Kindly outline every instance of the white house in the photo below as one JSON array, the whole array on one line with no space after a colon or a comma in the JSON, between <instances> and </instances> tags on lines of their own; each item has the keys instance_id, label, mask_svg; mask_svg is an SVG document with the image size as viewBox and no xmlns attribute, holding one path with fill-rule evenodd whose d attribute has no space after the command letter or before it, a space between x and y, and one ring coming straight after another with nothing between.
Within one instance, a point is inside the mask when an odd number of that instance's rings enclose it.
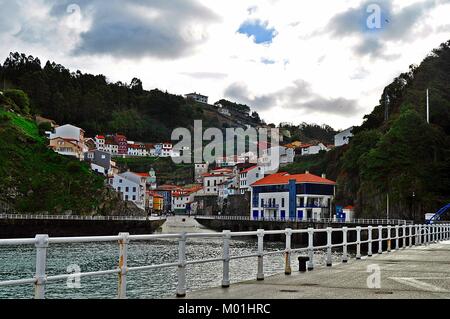
<instances>
[{"instance_id":1,"label":"white house","mask_svg":"<svg viewBox=\"0 0 450 319\"><path fill-rule=\"evenodd\" d=\"M148 152L146 147L144 144L138 143L128 142L128 155L131 156L140 157L144 157L148 156Z\"/></svg>"},{"instance_id":2,"label":"white house","mask_svg":"<svg viewBox=\"0 0 450 319\"><path fill-rule=\"evenodd\" d=\"M208 173L209 165L208 163L196 163L198 164L194 164L195 176L195 182L199 183L203 183L203 175L207 173Z\"/></svg>"},{"instance_id":3,"label":"white house","mask_svg":"<svg viewBox=\"0 0 450 319\"><path fill-rule=\"evenodd\" d=\"M214 170L209 173L203 175L203 186L204 194L207 195L219 195L219 185L220 185L227 180L231 178L232 178L233 172L231 169L217 169L219 170Z\"/></svg>"},{"instance_id":4,"label":"white house","mask_svg":"<svg viewBox=\"0 0 450 319\"><path fill-rule=\"evenodd\" d=\"M61 138L69 140L76 140L76 141L84 143L84 137L85 131L82 129L78 127L68 124L69 125L65 125L58 127L55 128L55 133L51 133L50 135L50 139Z\"/></svg>"},{"instance_id":5,"label":"white house","mask_svg":"<svg viewBox=\"0 0 450 319\"><path fill-rule=\"evenodd\" d=\"M330 218L331 213L331 205L335 195L335 182L327 179L324 175L321 177L307 173L306 174L290 175L286 173L279 173L268 176L251 185L252 190L251 194L252 198L251 205L251 218L255 220L262 218L269 218L285 220L299 220L304 221L310 219L319 220L323 218Z\"/></svg>"},{"instance_id":6,"label":"white house","mask_svg":"<svg viewBox=\"0 0 450 319\"><path fill-rule=\"evenodd\" d=\"M301 148L301 154L302 156L313 155L319 154L321 151L326 151L326 153L329 149L322 143L319 143L315 145L310 144L304 145Z\"/></svg>"},{"instance_id":7,"label":"white house","mask_svg":"<svg viewBox=\"0 0 450 319\"><path fill-rule=\"evenodd\" d=\"M134 202L139 209L145 210L146 192L146 186L147 178L131 172L128 172L120 174L114 175L114 177L110 179L110 185L119 193L120 193L123 200L128 201Z\"/></svg>"},{"instance_id":8,"label":"white house","mask_svg":"<svg viewBox=\"0 0 450 319\"><path fill-rule=\"evenodd\" d=\"M353 133L352 132L354 128L355 127L350 127L352 128L348 128L348 129L341 132L335 136L335 147L339 147L344 145L349 144L350 138L353 137Z\"/></svg>"},{"instance_id":9,"label":"white house","mask_svg":"<svg viewBox=\"0 0 450 319\"><path fill-rule=\"evenodd\" d=\"M239 177L239 191L242 195L243 194L247 191L251 191L251 185L263 178L264 178L264 167L262 166L254 166L240 172Z\"/></svg>"},{"instance_id":10,"label":"white house","mask_svg":"<svg viewBox=\"0 0 450 319\"><path fill-rule=\"evenodd\" d=\"M173 146L173 144L171 143L160 143L155 145L155 154L157 157L161 157L165 158L170 157L172 156Z\"/></svg>"},{"instance_id":11,"label":"white house","mask_svg":"<svg viewBox=\"0 0 450 319\"><path fill-rule=\"evenodd\" d=\"M101 151L105 151L105 145L106 141L104 136L101 135L97 135L95 138L95 142L97 150Z\"/></svg>"},{"instance_id":12,"label":"white house","mask_svg":"<svg viewBox=\"0 0 450 319\"><path fill-rule=\"evenodd\" d=\"M200 103L208 104L208 96L206 96L199 94L195 93L191 93L189 94L185 94L186 98L189 98L194 100Z\"/></svg>"}]
</instances>

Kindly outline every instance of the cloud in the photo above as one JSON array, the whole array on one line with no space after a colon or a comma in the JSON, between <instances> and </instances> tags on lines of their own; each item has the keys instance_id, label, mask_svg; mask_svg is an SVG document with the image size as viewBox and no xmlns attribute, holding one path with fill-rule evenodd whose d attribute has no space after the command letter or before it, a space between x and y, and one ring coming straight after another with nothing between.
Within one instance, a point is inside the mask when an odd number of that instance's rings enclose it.
<instances>
[{"instance_id":1,"label":"cloud","mask_svg":"<svg viewBox=\"0 0 450 319\"><path fill-rule=\"evenodd\" d=\"M277 31L273 28L269 28L267 20L264 22L260 20L247 20L240 26L237 32L241 34L247 35L248 37L253 38L253 41L257 44L265 44L272 43L273 38L277 36Z\"/></svg>"},{"instance_id":2,"label":"cloud","mask_svg":"<svg viewBox=\"0 0 450 319\"><path fill-rule=\"evenodd\" d=\"M311 113L334 114L332 115L345 116L352 115L359 111L359 108L356 101L347 99L341 97L337 98L326 98L315 93L312 89L309 83L302 80L296 80L289 86L273 93L261 95L252 95L246 85L242 83L234 83L227 87L225 94L226 97L248 105L255 108L259 111L266 111L276 107L293 110Z\"/></svg>"},{"instance_id":3,"label":"cloud","mask_svg":"<svg viewBox=\"0 0 450 319\"><path fill-rule=\"evenodd\" d=\"M228 77L228 75L224 73L216 72L182 72L181 74L192 78L199 79L224 79Z\"/></svg>"},{"instance_id":4,"label":"cloud","mask_svg":"<svg viewBox=\"0 0 450 319\"><path fill-rule=\"evenodd\" d=\"M426 0L414 3L397 10L394 9L392 1L388 0L381 0L376 3L381 10L380 28L368 27L368 20L371 21L372 14L375 12L368 7L374 2L363 2L359 6L351 8L334 16L325 28L325 30L318 33L327 33L334 37L339 39L352 36L358 37L358 41L354 48L354 53L361 57L366 56L388 60L396 59L400 55L385 54L385 52L388 42L408 42L416 35L417 29L415 26L423 22L431 10L442 4L449 3L450 1L446 0Z\"/></svg>"},{"instance_id":5,"label":"cloud","mask_svg":"<svg viewBox=\"0 0 450 319\"><path fill-rule=\"evenodd\" d=\"M194 0L150 0L146 1L138 0L123 1L119 0L104 1L100 0L82 0L77 3L84 14L88 15L90 22L90 28L80 34L80 40L73 51L74 55L108 55L123 58L139 58L148 56L161 59L174 59L191 54L196 47L207 39L206 27L219 19L214 13ZM74 0L66 0L57 2L51 1L53 5L51 11L53 16L62 16L67 14L67 6L71 4Z\"/></svg>"}]
</instances>

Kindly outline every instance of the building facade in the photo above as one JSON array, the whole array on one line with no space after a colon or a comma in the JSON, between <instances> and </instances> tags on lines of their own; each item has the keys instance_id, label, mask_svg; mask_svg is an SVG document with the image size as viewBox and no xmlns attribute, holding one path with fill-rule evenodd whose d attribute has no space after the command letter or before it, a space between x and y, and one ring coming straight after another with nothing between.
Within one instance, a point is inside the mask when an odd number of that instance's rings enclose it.
<instances>
[{"instance_id":1,"label":"building facade","mask_svg":"<svg viewBox=\"0 0 450 319\"><path fill-rule=\"evenodd\" d=\"M300 220L302 221L311 219L318 220L325 218L330 218L332 201L334 200L336 183L328 179L307 173L306 174L292 175L285 173L281 173L270 175L251 185L251 218L255 220L262 218L269 218L285 220Z\"/></svg>"},{"instance_id":2,"label":"building facade","mask_svg":"<svg viewBox=\"0 0 450 319\"><path fill-rule=\"evenodd\" d=\"M335 147L339 147L344 145L349 144L350 138L353 137L353 133L352 132L354 128L355 127L352 127L348 129L343 131L335 136Z\"/></svg>"}]
</instances>

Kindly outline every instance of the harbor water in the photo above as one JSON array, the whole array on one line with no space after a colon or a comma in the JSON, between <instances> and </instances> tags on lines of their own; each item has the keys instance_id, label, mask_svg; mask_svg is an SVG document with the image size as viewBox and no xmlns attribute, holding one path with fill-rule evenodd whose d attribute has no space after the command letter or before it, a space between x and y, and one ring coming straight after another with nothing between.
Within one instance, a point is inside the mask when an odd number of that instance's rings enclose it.
<instances>
[{"instance_id":1,"label":"harbor water","mask_svg":"<svg viewBox=\"0 0 450 319\"><path fill-rule=\"evenodd\" d=\"M67 274L78 268L83 272L89 272L115 269L118 265L119 246L115 243L76 244L52 245L48 248L47 263L47 275ZM73 280L48 283L46 289L46 299L102 299L117 298L118 275L101 276L81 278L79 285L74 284ZM173 297L176 291L177 277L176 267L145 271L131 272L127 275L127 297L132 299L151 298L155 299ZM172 239L147 242L133 242L129 243L128 260L128 266L133 267L178 262L178 241ZM33 278L35 269L35 249L30 245L29 246L0 247L0 281L28 278ZM222 261L212 263L187 266L187 285L188 291L196 290L220 286L222 277ZM199 239L188 239L187 250L187 257L188 261L213 258L220 258L222 254L222 239ZM255 279L257 267L256 258L251 258L234 260L230 261L230 275L232 283ZM169 220L163 227L162 232L167 233L196 232L212 232L204 229L192 219L186 219L174 218ZM20 286L0 287L0 299L26 299L33 298L34 290L33 284ZM231 245L231 256L238 256L256 253L257 249L256 239L250 240L232 240ZM276 274L284 272L284 257L282 253L275 255L265 256L264 270L266 275ZM284 243L269 243L265 242L265 251L274 251L284 249ZM324 255L319 253L316 257L316 263L323 263ZM292 261L294 272L297 263L294 255Z\"/></svg>"}]
</instances>

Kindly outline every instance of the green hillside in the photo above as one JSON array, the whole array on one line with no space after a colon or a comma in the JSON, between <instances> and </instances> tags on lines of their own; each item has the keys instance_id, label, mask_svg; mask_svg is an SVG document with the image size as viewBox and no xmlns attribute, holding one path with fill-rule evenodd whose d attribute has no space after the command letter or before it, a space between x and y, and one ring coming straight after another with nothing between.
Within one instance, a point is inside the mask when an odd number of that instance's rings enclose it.
<instances>
[{"instance_id":1,"label":"green hillside","mask_svg":"<svg viewBox=\"0 0 450 319\"><path fill-rule=\"evenodd\" d=\"M62 213L70 210L74 213L83 214L100 213L99 208L105 195L104 181L102 177L95 176L86 164L59 155L48 149L46 143L46 139L40 135L37 125L25 115L22 115L9 111L18 107L12 102L0 94L0 202L9 206L20 212L29 213L39 212Z\"/></svg>"},{"instance_id":2,"label":"green hillside","mask_svg":"<svg viewBox=\"0 0 450 319\"><path fill-rule=\"evenodd\" d=\"M356 206L359 217L386 218L388 194L390 202L390 218L402 218L422 220L425 213L432 213L445 204L450 202L450 41L433 50L419 66L411 66L409 72L399 75L384 91L379 104L372 113L366 116L364 124L354 130L355 136L348 145L311 159L305 159L287 168L291 170L306 168L316 173L326 172L328 176L338 181L337 203L344 205L352 204ZM430 114L431 124L426 122L426 92L429 88L431 110Z\"/></svg>"}]
</instances>

